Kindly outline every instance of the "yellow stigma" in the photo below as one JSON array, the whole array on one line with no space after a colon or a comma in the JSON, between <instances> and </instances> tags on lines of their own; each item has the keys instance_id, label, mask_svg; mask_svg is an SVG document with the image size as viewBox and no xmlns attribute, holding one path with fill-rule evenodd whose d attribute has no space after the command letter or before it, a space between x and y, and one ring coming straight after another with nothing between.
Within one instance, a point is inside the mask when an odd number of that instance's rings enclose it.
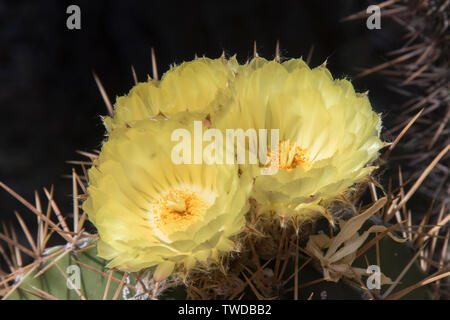
<instances>
[{"instance_id":1,"label":"yellow stigma","mask_svg":"<svg viewBox=\"0 0 450 320\"><path fill-rule=\"evenodd\" d=\"M279 169L290 171L300 166L307 170L311 167L312 163L309 159L309 153L308 149L304 148L289 140L280 142L278 153L279 163L278 165ZM269 151L269 157L271 158L277 156Z\"/></svg>"},{"instance_id":2,"label":"yellow stigma","mask_svg":"<svg viewBox=\"0 0 450 320\"><path fill-rule=\"evenodd\" d=\"M161 198L155 201L151 205L150 214L152 224L159 235L165 238L173 232L184 231L193 223L203 216L209 206L209 203L200 197L194 192L182 190L170 190L170 191L162 195Z\"/></svg>"}]
</instances>

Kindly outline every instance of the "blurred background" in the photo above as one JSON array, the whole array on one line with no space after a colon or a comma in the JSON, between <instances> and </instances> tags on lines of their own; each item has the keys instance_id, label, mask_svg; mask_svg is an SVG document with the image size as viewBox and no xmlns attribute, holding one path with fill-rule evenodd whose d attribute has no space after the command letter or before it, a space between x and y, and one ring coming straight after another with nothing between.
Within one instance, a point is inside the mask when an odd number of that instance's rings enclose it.
<instances>
[{"instance_id":1,"label":"blurred background","mask_svg":"<svg viewBox=\"0 0 450 320\"><path fill-rule=\"evenodd\" d=\"M340 23L342 18L367 8L368 1L194 1L121 1L117 0L99 1L10 1L0 0L0 179L26 199L34 201L34 190L55 185L55 198L63 213L71 211L71 180L62 177L71 173L71 166L64 161L82 159L74 150L88 151L101 147L104 131L100 116L106 114L106 109L92 76L93 70L98 74L111 100L128 92L133 84L131 65L135 67L138 77L142 82L151 72L150 48L155 47L159 75L168 70L170 64L191 60L195 54L216 58L224 52L228 55L236 54L241 64L252 57L255 40L260 56L270 59L274 57L276 41L280 41L282 58L307 57L313 47L311 65L316 66L328 59L328 66L335 77L352 77L362 69L385 61L384 53L399 44L400 39L398 27L388 20L381 19L381 30L368 30L365 19ZM353 82L358 91L370 90L370 98L376 111L384 114L385 122L388 127L391 107L397 103L398 97L386 88L380 79L375 75ZM13 209L23 213L25 209L5 191L0 190L0 220L7 222L14 220ZM67 6L75 4L81 8L81 30L68 30L66 26ZM30 212L22 214L25 219L35 219Z\"/></svg>"}]
</instances>

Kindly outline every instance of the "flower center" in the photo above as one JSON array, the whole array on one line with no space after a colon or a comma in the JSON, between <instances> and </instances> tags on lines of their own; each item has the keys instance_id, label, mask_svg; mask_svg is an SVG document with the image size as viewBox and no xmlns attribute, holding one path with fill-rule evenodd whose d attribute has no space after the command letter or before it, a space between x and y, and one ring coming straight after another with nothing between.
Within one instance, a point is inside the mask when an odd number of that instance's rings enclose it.
<instances>
[{"instance_id":1,"label":"flower center","mask_svg":"<svg viewBox=\"0 0 450 320\"><path fill-rule=\"evenodd\" d=\"M277 153L279 162L278 165L279 169L290 171L294 169L299 166L303 167L303 168L307 170L313 165L309 159L309 153L308 149L304 148L289 140L286 140L279 143L279 149ZM268 157L272 158L277 156L275 152L268 151Z\"/></svg>"},{"instance_id":2,"label":"flower center","mask_svg":"<svg viewBox=\"0 0 450 320\"><path fill-rule=\"evenodd\" d=\"M203 216L210 204L195 192L183 190L171 190L164 194L157 200L151 204L150 212L151 221L157 232L161 236L165 237L173 232L184 231L193 223Z\"/></svg>"}]
</instances>

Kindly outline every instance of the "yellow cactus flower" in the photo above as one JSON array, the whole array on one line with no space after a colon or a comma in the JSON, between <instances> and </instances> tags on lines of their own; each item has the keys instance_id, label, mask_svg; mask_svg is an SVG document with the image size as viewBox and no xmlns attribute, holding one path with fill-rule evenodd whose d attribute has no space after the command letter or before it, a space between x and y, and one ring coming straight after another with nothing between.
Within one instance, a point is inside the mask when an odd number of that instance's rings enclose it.
<instances>
[{"instance_id":1,"label":"yellow cactus flower","mask_svg":"<svg viewBox=\"0 0 450 320\"><path fill-rule=\"evenodd\" d=\"M238 63L234 57L227 59L223 57L217 59L199 58L173 67L165 73L160 81L151 81L140 83L133 88L128 95L117 98L113 117L105 117L104 122L109 132L118 127L132 126L135 121L152 118L160 113L169 118L181 112L194 112L204 117L213 111L226 105L229 98L227 88L233 80Z\"/></svg>"},{"instance_id":2,"label":"yellow cactus flower","mask_svg":"<svg viewBox=\"0 0 450 320\"><path fill-rule=\"evenodd\" d=\"M145 119L150 119L156 116L159 111L159 107L152 99L151 92L155 90L158 82L150 79L148 81L139 83L131 89L128 95L117 97L114 110L114 117L107 116L103 118L104 123L108 131L112 131L113 129L127 126L131 126L134 122Z\"/></svg>"},{"instance_id":3,"label":"yellow cactus flower","mask_svg":"<svg viewBox=\"0 0 450 320\"><path fill-rule=\"evenodd\" d=\"M206 58L199 58L192 61L183 63L167 72L160 81L158 93L155 97L160 107L160 110L165 116L170 117L177 113L186 111L199 113L205 115L227 104L228 100L228 88L234 78L233 66L235 59L226 60L225 58L212 59Z\"/></svg>"},{"instance_id":4,"label":"yellow cactus flower","mask_svg":"<svg viewBox=\"0 0 450 320\"><path fill-rule=\"evenodd\" d=\"M302 59L293 59L283 63L257 58L244 65L239 65L234 57L228 60L200 58L173 68L164 75L161 81L150 81L136 85L128 95L117 99L114 118L104 118L109 134L98 159L89 172L88 200L82 206L98 230L100 238L98 248L100 256L111 261L109 265L129 272L155 266L154 279L163 280L174 271L189 270L200 262L215 260L235 248L234 242L244 225L250 195L255 199L260 209L275 211L278 215L311 218L326 212L326 205L329 200L347 191L350 186L370 173L374 167L368 165L377 155L383 144L379 137L381 126L380 116L374 112L366 95L356 93L348 80L334 80L324 65L311 70ZM248 135L248 141L256 137L259 130L259 141L248 145L244 163L240 149L242 135ZM264 163L257 163L254 156L257 144L261 149L261 132L267 134L266 148L258 151L258 156ZM202 134L202 123L208 124L208 131ZM203 141L211 141L215 140L204 149ZM228 150L230 140L233 153ZM177 138L182 138L182 142L174 142ZM241 141L234 145L234 138Z\"/></svg>"},{"instance_id":5,"label":"yellow cactus flower","mask_svg":"<svg viewBox=\"0 0 450 320\"><path fill-rule=\"evenodd\" d=\"M280 63L260 58L256 58L240 68L238 74L230 89L232 98L229 108L215 112L211 118L213 126L223 129L230 128L279 130L279 139L275 148L271 150L270 141L267 156L271 159L268 168L275 166L274 174L260 175L261 164L252 166L247 164L242 169L251 170L256 179L252 194L262 209L276 211L279 215L309 218L325 212L324 201L340 194L353 184L370 173L375 168L367 165L376 157L383 144L379 137L381 125L380 116L374 112L366 95L356 93L351 83L346 80L334 80L325 66L310 69L302 59L295 59Z\"/></svg>"},{"instance_id":6,"label":"yellow cactus flower","mask_svg":"<svg viewBox=\"0 0 450 320\"><path fill-rule=\"evenodd\" d=\"M173 158L177 142L172 140L176 131L190 136L177 144L192 145L194 120L201 116L197 114L181 114L167 120L137 120L131 128L118 128L112 131L103 146L99 158L89 172L88 199L83 203L83 208L99 232L98 255L110 261L109 267L117 267L126 271L138 271L155 265L154 279L158 281L165 279L174 271L189 270L200 262L216 261L224 254L235 249L234 238L244 226L245 218L251 186L251 177L244 173L240 175L237 164L176 164Z\"/></svg>"}]
</instances>

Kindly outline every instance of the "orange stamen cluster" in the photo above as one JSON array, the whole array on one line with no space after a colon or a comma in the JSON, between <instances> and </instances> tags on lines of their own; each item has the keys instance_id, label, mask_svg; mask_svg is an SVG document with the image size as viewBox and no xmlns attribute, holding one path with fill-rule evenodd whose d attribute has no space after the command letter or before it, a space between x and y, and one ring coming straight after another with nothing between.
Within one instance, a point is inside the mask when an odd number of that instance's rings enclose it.
<instances>
[{"instance_id":1,"label":"orange stamen cluster","mask_svg":"<svg viewBox=\"0 0 450 320\"><path fill-rule=\"evenodd\" d=\"M308 169L313 165L309 159L309 153L308 149L300 147L295 143L288 140L280 142L278 152L269 152L268 155L270 158L275 157L277 153L279 162L278 165L279 169L290 171L294 169L299 166L303 167L304 169Z\"/></svg>"},{"instance_id":2,"label":"orange stamen cluster","mask_svg":"<svg viewBox=\"0 0 450 320\"><path fill-rule=\"evenodd\" d=\"M159 230L164 231L164 230L172 232L183 231L196 220L203 215L208 207L207 202L201 198L194 192L182 190L171 190L159 199L155 201L152 205L151 213L154 224Z\"/></svg>"}]
</instances>

